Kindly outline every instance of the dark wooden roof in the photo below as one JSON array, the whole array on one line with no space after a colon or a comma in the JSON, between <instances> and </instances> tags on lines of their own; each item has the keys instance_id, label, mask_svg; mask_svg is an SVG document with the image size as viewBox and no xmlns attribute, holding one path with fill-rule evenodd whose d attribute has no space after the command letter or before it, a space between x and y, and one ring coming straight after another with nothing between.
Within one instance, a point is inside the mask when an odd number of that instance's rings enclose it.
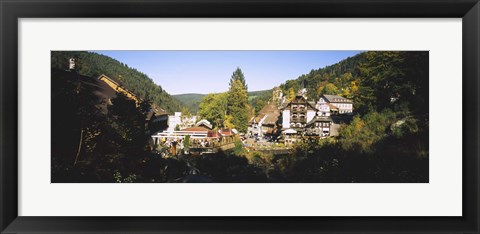
<instances>
[{"instance_id":1,"label":"dark wooden roof","mask_svg":"<svg viewBox=\"0 0 480 234\"><path fill-rule=\"evenodd\" d=\"M279 109L282 110L288 107L293 103L298 104L305 104L309 106L314 110L317 111L316 107L314 102L310 102L305 99L306 98L300 95L297 95L292 101L285 104Z\"/></svg>"},{"instance_id":2,"label":"dark wooden roof","mask_svg":"<svg viewBox=\"0 0 480 234\"><path fill-rule=\"evenodd\" d=\"M321 96L323 97L328 101L326 102L346 103L352 103L352 101L351 100L338 95L328 95L325 94Z\"/></svg>"},{"instance_id":3,"label":"dark wooden roof","mask_svg":"<svg viewBox=\"0 0 480 234\"><path fill-rule=\"evenodd\" d=\"M280 111L277 106L273 103L268 103L270 104L265 105L259 112L257 116L250 121L252 124L255 120L256 123L260 122L264 117L265 119L263 123L269 125L275 125L280 115Z\"/></svg>"},{"instance_id":4,"label":"dark wooden roof","mask_svg":"<svg viewBox=\"0 0 480 234\"><path fill-rule=\"evenodd\" d=\"M312 124L316 122L332 122L332 118L323 116L315 116L312 120L307 123L307 126Z\"/></svg>"}]
</instances>

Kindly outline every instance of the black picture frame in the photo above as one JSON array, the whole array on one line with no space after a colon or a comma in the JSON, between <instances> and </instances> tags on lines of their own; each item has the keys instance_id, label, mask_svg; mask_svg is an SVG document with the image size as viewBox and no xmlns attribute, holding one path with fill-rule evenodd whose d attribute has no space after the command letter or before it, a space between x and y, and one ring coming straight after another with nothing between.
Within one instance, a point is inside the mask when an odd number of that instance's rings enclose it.
<instances>
[{"instance_id":1,"label":"black picture frame","mask_svg":"<svg viewBox=\"0 0 480 234\"><path fill-rule=\"evenodd\" d=\"M129 0L112 1L72 0L67 1L49 0L0 0L1 29L0 106L1 117L0 122L0 233L74 233L185 233L189 232L202 233L219 232L223 233L244 232L250 233L319 232L418 232L479 233L479 228L479 142L479 111L480 5L477 0L355 0L255 0L145 0L141 1ZM18 63L18 18L37 18L58 17L116 18L125 17L275 17L321 17L350 18L354 17L393 18L462 18L463 56L462 98L463 116L462 128L463 132L463 215L459 217L30 217L18 216L18 161ZM451 157L460 157L460 153Z\"/></svg>"}]
</instances>

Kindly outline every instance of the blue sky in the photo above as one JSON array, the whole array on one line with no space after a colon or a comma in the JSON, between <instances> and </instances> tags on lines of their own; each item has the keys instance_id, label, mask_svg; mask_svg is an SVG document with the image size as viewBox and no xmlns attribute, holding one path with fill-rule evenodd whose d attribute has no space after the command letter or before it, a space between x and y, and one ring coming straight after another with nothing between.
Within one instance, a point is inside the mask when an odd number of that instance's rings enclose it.
<instances>
[{"instance_id":1,"label":"blue sky","mask_svg":"<svg viewBox=\"0 0 480 234\"><path fill-rule=\"evenodd\" d=\"M94 51L120 61L146 74L165 90L171 94L224 92L228 90L229 79L236 68L240 67L244 73L247 84L250 91L270 89L290 79L297 79L300 75L308 73L312 70L328 66L359 53L361 51Z\"/></svg>"}]
</instances>

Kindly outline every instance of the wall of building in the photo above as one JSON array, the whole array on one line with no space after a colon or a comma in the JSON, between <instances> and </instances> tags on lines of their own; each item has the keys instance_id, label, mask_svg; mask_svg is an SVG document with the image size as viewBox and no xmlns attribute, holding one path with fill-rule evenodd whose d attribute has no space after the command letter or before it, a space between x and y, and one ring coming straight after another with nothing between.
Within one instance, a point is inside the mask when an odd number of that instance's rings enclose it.
<instances>
[{"instance_id":1,"label":"wall of building","mask_svg":"<svg viewBox=\"0 0 480 234\"><path fill-rule=\"evenodd\" d=\"M283 128L290 128L290 110L285 109L284 111L283 109L282 116L282 124Z\"/></svg>"},{"instance_id":2,"label":"wall of building","mask_svg":"<svg viewBox=\"0 0 480 234\"><path fill-rule=\"evenodd\" d=\"M307 117L306 115L307 120L307 124L309 122L315 117L316 113L314 110L308 110L307 113Z\"/></svg>"}]
</instances>

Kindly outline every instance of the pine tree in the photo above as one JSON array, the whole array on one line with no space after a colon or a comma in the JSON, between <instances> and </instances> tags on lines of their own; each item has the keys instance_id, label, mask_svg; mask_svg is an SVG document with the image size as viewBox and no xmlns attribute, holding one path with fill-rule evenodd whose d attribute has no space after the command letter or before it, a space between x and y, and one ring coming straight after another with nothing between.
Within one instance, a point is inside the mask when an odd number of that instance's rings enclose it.
<instances>
[{"instance_id":1,"label":"pine tree","mask_svg":"<svg viewBox=\"0 0 480 234\"><path fill-rule=\"evenodd\" d=\"M245 87L240 80L233 80L230 86L230 88L227 94L228 95L227 106L227 116L232 116L231 122L236 129L241 132L246 132L248 125L248 95L247 90L243 87Z\"/></svg>"},{"instance_id":2,"label":"pine tree","mask_svg":"<svg viewBox=\"0 0 480 234\"><path fill-rule=\"evenodd\" d=\"M248 90L248 86L246 84L245 77L242 71L238 66L237 68L232 75L230 80L229 85L231 88L233 81L237 80L241 82L241 83L245 89L246 90Z\"/></svg>"}]
</instances>

